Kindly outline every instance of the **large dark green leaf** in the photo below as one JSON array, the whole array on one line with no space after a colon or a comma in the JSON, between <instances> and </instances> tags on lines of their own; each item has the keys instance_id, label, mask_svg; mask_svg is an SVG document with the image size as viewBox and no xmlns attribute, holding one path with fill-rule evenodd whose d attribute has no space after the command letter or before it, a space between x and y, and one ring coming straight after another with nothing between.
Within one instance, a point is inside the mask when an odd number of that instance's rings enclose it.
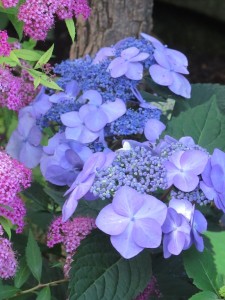
<instances>
[{"instance_id":1,"label":"large dark green leaf","mask_svg":"<svg viewBox=\"0 0 225 300\"><path fill-rule=\"evenodd\" d=\"M14 280L15 287L20 288L28 279L31 273L27 265L25 257L24 257L20 260L18 269L15 277Z\"/></svg>"},{"instance_id":2,"label":"large dark green leaf","mask_svg":"<svg viewBox=\"0 0 225 300\"><path fill-rule=\"evenodd\" d=\"M20 291L19 289L13 286L5 285L1 285L0 290L0 300L5 300L10 297L11 297L16 294L16 293Z\"/></svg>"},{"instance_id":3,"label":"large dark green leaf","mask_svg":"<svg viewBox=\"0 0 225 300\"><path fill-rule=\"evenodd\" d=\"M37 297L36 300L51 300L51 291L49 287L46 287L44 288L39 292Z\"/></svg>"},{"instance_id":4,"label":"large dark green leaf","mask_svg":"<svg viewBox=\"0 0 225 300\"><path fill-rule=\"evenodd\" d=\"M126 300L134 299L146 286L151 276L151 257L149 251L144 251L137 256L129 260L123 258L115 251L110 242L108 236L97 230L96 230L83 241L75 254L70 275L71 280L69 285L70 291L70 300L103 300L122 299Z\"/></svg>"},{"instance_id":5,"label":"large dark green leaf","mask_svg":"<svg viewBox=\"0 0 225 300\"><path fill-rule=\"evenodd\" d=\"M178 139L184 136L192 136L196 143L205 148L211 153L215 148L220 148L221 150L225 150L225 117L221 113L218 107L217 102L217 95L211 87L213 85L198 85L193 87L192 99L185 102L184 101L176 103L174 115L168 125L167 129L165 133L174 137Z\"/></svg>"},{"instance_id":6,"label":"large dark green leaf","mask_svg":"<svg viewBox=\"0 0 225 300\"><path fill-rule=\"evenodd\" d=\"M215 293L208 291L203 291L205 292L200 292L197 294L196 294L189 299L190 300L218 300L222 298L218 298L218 297Z\"/></svg>"}]
</instances>

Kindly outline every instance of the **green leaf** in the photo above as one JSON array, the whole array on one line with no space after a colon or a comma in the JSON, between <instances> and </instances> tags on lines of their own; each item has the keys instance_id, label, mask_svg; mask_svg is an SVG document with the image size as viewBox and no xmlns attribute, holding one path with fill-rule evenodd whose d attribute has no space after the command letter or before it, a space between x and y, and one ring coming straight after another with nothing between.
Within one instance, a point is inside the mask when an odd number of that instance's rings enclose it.
<instances>
[{"instance_id":1,"label":"green leaf","mask_svg":"<svg viewBox=\"0 0 225 300\"><path fill-rule=\"evenodd\" d=\"M185 269L188 276L193 279L195 285L201 290L206 291L210 291L218 295L218 286L216 282L217 275L217 271L216 266L214 262L212 245L208 239L205 242L205 248L203 253L199 252L193 247L183 253L183 257Z\"/></svg>"},{"instance_id":2,"label":"green leaf","mask_svg":"<svg viewBox=\"0 0 225 300\"><path fill-rule=\"evenodd\" d=\"M7 219L3 217L0 217L0 223L7 234L9 238L10 240L11 238L11 230L13 226L11 222Z\"/></svg>"},{"instance_id":3,"label":"green leaf","mask_svg":"<svg viewBox=\"0 0 225 300\"><path fill-rule=\"evenodd\" d=\"M17 16L12 14L8 14L8 17L10 21L15 29L18 35L20 41L22 39L23 35L23 29L24 23L21 21L19 21Z\"/></svg>"},{"instance_id":4,"label":"green leaf","mask_svg":"<svg viewBox=\"0 0 225 300\"><path fill-rule=\"evenodd\" d=\"M0 12L0 26L1 30L5 28L6 28L7 25L9 20L8 21L8 17L7 14Z\"/></svg>"},{"instance_id":5,"label":"green leaf","mask_svg":"<svg viewBox=\"0 0 225 300\"><path fill-rule=\"evenodd\" d=\"M58 90L62 90L62 88L57 85L52 79L45 74L39 71L31 69L27 70L30 75L35 79L40 79L40 83L43 85L52 89Z\"/></svg>"},{"instance_id":6,"label":"green leaf","mask_svg":"<svg viewBox=\"0 0 225 300\"><path fill-rule=\"evenodd\" d=\"M34 83L33 81L35 89L38 87L41 81L41 79L39 78L34 78Z\"/></svg>"},{"instance_id":7,"label":"green leaf","mask_svg":"<svg viewBox=\"0 0 225 300\"><path fill-rule=\"evenodd\" d=\"M13 51L18 58L23 59L27 61L37 61L39 60L41 56L42 55L38 53L38 52L34 50L22 49L15 49L17 50L13 50Z\"/></svg>"},{"instance_id":8,"label":"green leaf","mask_svg":"<svg viewBox=\"0 0 225 300\"><path fill-rule=\"evenodd\" d=\"M38 298L37 296L36 300L51 300L51 292L49 287L47 287L43 288L38 294Z\"/></svg>"},{"instance_id":9,"label":"green leaf","mask_svg":"<svg viewBox=\"0 0 225 300\"><path fill-rule=\"evenodd\" d=\"M21 64L18 58L15 54L15 50L12 50L10 53L10 54L9 58L15 62L16 64L17 62L17 65L21 66Z\"/></svg>"},{"instance_id":10,"label":"green leaf","mask_svg":"<svg viewBox=\"0 0 225 300\"><path fill-rule=\"evenodd\" d=\"M31 273L27 265L25 257L24 257L20 260L19 265L19 267L17 271L14 279L14 283L15 287L19 288L23 286L24 283L26 283Z\"/></svg>"},{"instance_id":11,"label":"green leaf","mask_svg":"<svg viewBox=\"0 0 225 300\"><path fill-rule=\"evenodd\" d=\"M36 64L34 68L35 69L40 68L40 67L48 62L52 56L52 55L54 48L54 43L40 58Z\"/></svg>"},{"instance_id":12,"label":"green leaf","mask_svg":"<svg viewBox=\"0 0 225 300\"><path fill-rule=\"evenodd\" d=\"M184 136L191 136L197 144L205 148L211 153L215 148L219 148L224 151L225 149L225 118L220 112L217 105L217 99L215 94L211 98L201 104L194 106L193 107L191 103L186 110L180 112L178 116L172 118L168 125L167 129L164 133L178 139Z\"/></svg>"},{"instance_id":13,"label":"green leaf","mask_svg":"<svg viewBox=\"0 0 225 300\"><path fill-rule=\"evenodd\" d=\"M4 300L9 299L7 298L14 296L17 292L21 291L19 289L13 286L5 285L1 285L0 290L0 300Z\"/></svg>"},{"instance_id":14,"label":"green leaf","mask_svg":"<svg viewBox=\"0 0 225 300\"><path fill-rule=\"evenodd\" d=\"M76 29L75 24L73 19L72 18L70 19L65 19L65 22L69 33L73 44L73 42L74 42L76 34Z\"/></svg>"},{"instance_id":15,"label":"green leaf","mask_svg":"<svg viewBox=\"0 0 225 300\"><path fill-rule=\"evenodd\" d=\"M74 257L70 274L70 281L69 285L70 291L70 300L91 300L130 299L134 299L139 293L143 291L150 279L151 275L151 257L149 251L142 251L140 254L133 258L128 260L121 257L117 251L111 245L109 237L96 229L94 232L81 242Z\"/></svg>"},{"instance_id":16,"label":"green leaf","mask_svg":"<svg viewBox=\"0 0 225 300\"><path fill-rule=\"evenodd\" d=\"M215 293L208 291L203 291L205 292L200 292L194 295L190 298L188 299L191 300L218 300L222 298L218 298L218 297Z\"/></svg>"},{"instance_id":17,"label":"green leaf","mask_svg":"<svg viewBox=\"0 0 225 300\"><path fill-rule=\"evenodd\" d=\"M29 232L28 241L26 249L26 256L27 264L34 277L40 282L41 278L42 270L42 260L40 248L35 240L31 230Z\"/></svg>"},{"instance_id":18,"label":"green leaf","mask_svg":"<svg viewBox=\"0 0 225 300\"><path fill-rule=\"evenodd\" d=\"M22 48L24 49L33 50L37 43L37 41L30 38L29 41L24 41L22 44Z\"/></svg>"}]
</instances>

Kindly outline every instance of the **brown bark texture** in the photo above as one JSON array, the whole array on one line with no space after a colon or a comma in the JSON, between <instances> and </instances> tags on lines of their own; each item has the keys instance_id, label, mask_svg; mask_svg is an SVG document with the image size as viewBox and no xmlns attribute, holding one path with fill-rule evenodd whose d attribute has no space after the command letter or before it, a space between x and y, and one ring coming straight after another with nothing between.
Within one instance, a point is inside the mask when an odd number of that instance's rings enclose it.
<instances>
[{"instance_id":1,"label":"brown bark texture","mask_svg":"<svg viewBox=\"0 0 225 300\"><path fill-rule=\"evenodd\" d=\"M91 55L97 52L102 46L110 46L122 39L129 36L138 36L140 32L150 33L152 28L152 18L153 0L90 0L90 4L92 11L91 15L87 21L85 21L81 18L77 18L77 40L71 48L70 57L72 59L83 56L87 54Z\"/></svg>"}]
</instances>

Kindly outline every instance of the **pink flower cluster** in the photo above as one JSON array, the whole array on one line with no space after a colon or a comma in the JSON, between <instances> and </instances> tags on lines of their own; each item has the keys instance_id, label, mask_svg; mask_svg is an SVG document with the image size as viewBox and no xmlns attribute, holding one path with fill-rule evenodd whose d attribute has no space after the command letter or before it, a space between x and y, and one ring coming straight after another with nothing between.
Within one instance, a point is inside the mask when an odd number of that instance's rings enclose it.
<instances>
[{"instance_id":1,"label":"pink flower cluster","mask_svg":"<svg viewBox=\"0 0 225 300\"><path fill-rule=\"evenodd\" d=\"M1 31L0 29L0 56L9 56L10 54L11 48L9 43L8 42L8 35L6 31Z\"/></svg>"},{"instance_id":2,"label":"pink flower cluster","mask_svg":"<svg viewBox=\"0 0 225 300\"><path fill-rule=\"evenodd\" d=\"M59 19L65 20L64 19L72 18L73 16L77 17L81 15L86 19L90 14L90 8L88 5L87 0L28 0L20 6L19 11L18 18L25 23L24 26L24 30L25 34L37 40L45 40L48 31L54 24L54 18L55 14Z\"/></svg>"},{"instance_id":3,"label":"pink flower cluster","mask_svg":"<svg viewBox=\"0 0 225 300\"><path fill-rule=\"evenodd\" d=\"M13 69L6 67L0 67L0 106L5 107L12 110L19 111L23 107L29 104L34 98L37 92L34 88L33 84L33 80L28 74L26 70L22 70L20 76L16 76L12 73Z\"/></svg>"},{"instance_id":4,"label":"pink flower cluster","mask_svg":"<svg viewBox=\"0 0 225 300\"><path fill-rule=\"evenodd\" d=\"M28 169L19 162L17 160L13 159L7 154L3 151L0 151L0 215L10 220L13 224L17 226L16 232L19 233L23 230L24 224L24 217L26 213L25 205L21 199L18 194L23 188L27 188L30 186L31 178L31 170Z\"/></svg>"},{"instance_id":5,"label":"pink flower cluster","mask_svg":"<svg viewBox=\"0 0 225 300\"><path fill-rule=\"evenodd\" d=\"M16 261L14 250L13 252L12 247L10 241L5 238L1 237L0 238L0 278L5 279L12 277L15 275L17 267L17 259Z\"/></svg>"},{"instance_id":6,"label":"pink flower cluster","mask_svg":"<svg viewBox=\"0 0 225 300\"><path fill-rule=\"evenodd\" d=\"M16 7L15 6L17 5L19 0L3 0L1 1L4 8Z\"/></svg>"},{"instance_id":7,"label":"pink flower cluster","mask_svg":"<svg viewBox=\"0 0 225 300\"><path fill-rule=\"evenodd\" d=\"M74 255L77 248L80 244L83 239L92 231L92 229L96 228L95 221L93 218L85 217L77 217L72 220L63 223L61 217L55 219L51 225L47 237L47 246L51 248L56 244L61 242L67 254L66 261L64 267L64 273L67 278L68 276L73 255Z\"/></svg>"},{"instance_id":8,"label":"pink flower cluster","mask_svg":"<svg viewBox=\"0 0 225 300\"><path fill-rule=\"evenodd\" d=\"M147 300L154 296L156 298L161 298L162 295L161 294L158 288L158 284L156 279L153 275L150 281L147 286L142 293L137 296L135 300Z\"/></svg>"}]
</instances>

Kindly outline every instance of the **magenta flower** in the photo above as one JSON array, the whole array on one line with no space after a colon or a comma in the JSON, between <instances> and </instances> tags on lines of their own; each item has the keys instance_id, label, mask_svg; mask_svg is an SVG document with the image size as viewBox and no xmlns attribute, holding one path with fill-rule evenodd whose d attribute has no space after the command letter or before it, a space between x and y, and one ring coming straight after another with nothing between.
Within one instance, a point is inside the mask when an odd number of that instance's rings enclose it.
<instances>
[{"instance_id":1,"label":"magenta flower","mask_svg":"<svg viewBox=\"0 0 225 300\"><path fill-rule=\"evenodd\" d=\"M144 52L139 52L141 51L137 48L135 47L131 47L126 49L121 52L121 57L118 57L112 60L107 69L110 73L110 74L113 78L117 78L122 76L124 75L128 78L132 80L141 80L143 76L143 65L139 61L143 61L149 57L149 54Z\"/></svg>"},{"instance_id":2,"label":"magenta flower","mask_svg":"<svg viewBox=\"0 0 225 300\"><path fill-rule=\"evenodd\" d=\"M197 186L199 182L199 176L203 171L206 165L208 160L208 156L206 153L199 150L190 150L186 151L178 151L169 157L169 161L164 162L167 172L167 176L168 186L173 185L182 191L187 192L193 191Z\"/></svg>"},{"instance_id":3,"label":"magenta flower","mask_svg":"<svg viewBox=\"0 0 225 300\"><path fill-rule=\"evenodd\" d=\"M166 217L167 208L166 205L159 200L152 196L139 194L137 191L127 186L123 186L116 192L112 203L104 207L100 212L96 220L96 224L99 229L108 234L111 235L111 242L113 246L123 257L128 259L134 257L145 248L156 248L161 244L162 232L161 227Z\"/></svg>"}]
</instances>

